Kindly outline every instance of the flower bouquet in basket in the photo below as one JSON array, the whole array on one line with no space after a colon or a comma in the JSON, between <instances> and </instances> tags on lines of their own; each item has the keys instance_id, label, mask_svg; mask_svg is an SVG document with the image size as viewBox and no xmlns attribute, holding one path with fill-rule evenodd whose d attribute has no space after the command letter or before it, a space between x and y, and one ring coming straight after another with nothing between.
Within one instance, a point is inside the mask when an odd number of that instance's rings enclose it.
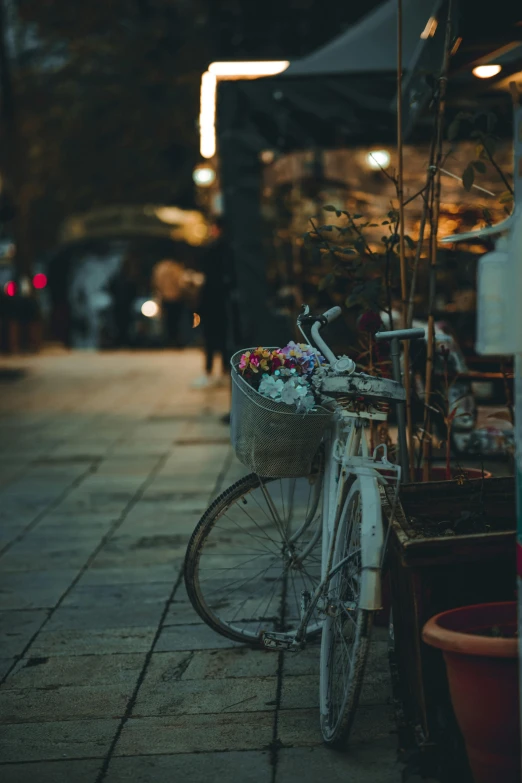
<instances>
[{"instance_id":1,"label":"flower bouquet in basket","mask_svg":"<svg viewBox=\"0 0 522 783\"><path fill-rule=\"evenodd\" d=\"M311 380L314 371L326 361L317 349L307 344L297 344L292 341L286 347L274 349L259 348L242 353L238 367L238 371L251 387L263 396L273 401L294 406L297 413L305 413L314 409L317 403Z\"/></svg>"},{"instance_id":2,"label":"flower bouquet in basket","mask_svg":"<svg viewBox=\"0 0 522 783\"><path fill-rule=\"evenodd\" d=\"M293 477L309 475L313 458L320 444L331 414L321 406L312 381L314 374L326 361L318 350L309 345L290 342L286 347L274 349L260 348L245 351L233 357L231 437L237 455L242 463L260 475L268 477Z\"/></svg>"}]
</instances>

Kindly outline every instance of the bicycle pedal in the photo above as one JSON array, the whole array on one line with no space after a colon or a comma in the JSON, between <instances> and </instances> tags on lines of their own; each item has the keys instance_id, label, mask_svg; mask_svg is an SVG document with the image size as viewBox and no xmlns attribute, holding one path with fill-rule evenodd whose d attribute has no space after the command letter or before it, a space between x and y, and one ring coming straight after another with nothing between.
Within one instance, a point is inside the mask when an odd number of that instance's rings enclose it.
<instances>
[{"instance_id":1,"label":"bicycle pedal","mask_svg":"<svg viewBox=\"0 0 522 783\"><path fill-rule=\"evenodd\" d=\"M289 638L287 634L274 632L264 632L262 635L263 644L267 649L280 650L284 650L296 652L300 649L300 645L296 642L295 638Z\"/></svg>"}]
</instances>

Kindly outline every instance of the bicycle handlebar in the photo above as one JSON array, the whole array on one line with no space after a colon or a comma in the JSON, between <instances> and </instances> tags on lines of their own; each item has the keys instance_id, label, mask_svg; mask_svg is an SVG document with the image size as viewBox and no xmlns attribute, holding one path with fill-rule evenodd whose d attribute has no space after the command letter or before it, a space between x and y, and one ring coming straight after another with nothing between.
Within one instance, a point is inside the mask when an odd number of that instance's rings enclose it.
<instances>
[{"instance_id":1,"label":"bicycle handlebar","mask_svg":"<svg viewBox=\"0 0 522 783\"><path fill-rule=\"evenodd\" d=\"M352 373L356 368L356 363L347 357L338 358L332 351L320 335L320 328L334 321L342 314L342 309L338 306L334 306L320 316L315 317L311 330L311 335L314 343L332 367L340 371Z\"/></svg>"},{"instance_id":2,"label":"bicycle handlebar","mask_svg":"<svg viewBox=\"0 0 522 783\"><path fill-rule=\"evenodd\" d=\"M375 334L375 340L378 341L393 340L391 339L407 340L423 338L425 337L425 330L421 328L413 328L409 329L405 329L389 331L379 332Z\"/></svg>"},{"instance_id":3,"label":"bicycle handlebar","mask_svg":"<svg viewBox=\"0 0 522 783\"><path fill-rule=\"evenodd\" d=\"M326 311L320 318L321 320L325 319L326 323L330 323L340 317L342 313L341 307L335 306Z\"/></svg>"}]
</instances>

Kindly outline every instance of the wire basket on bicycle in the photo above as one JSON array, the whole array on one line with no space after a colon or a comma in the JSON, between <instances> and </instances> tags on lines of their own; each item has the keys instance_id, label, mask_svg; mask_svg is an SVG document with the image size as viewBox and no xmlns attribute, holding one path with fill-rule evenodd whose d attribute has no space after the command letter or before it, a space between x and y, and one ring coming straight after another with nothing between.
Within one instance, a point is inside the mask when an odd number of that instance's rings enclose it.
<instances>
[{"instance_id":1,"label":"wire basket on bicycle","mask_svg":"<svg viewBox=\"0 0 522 783\"><path fill-rule=\"evenodd\" d=\"M231 441L239 460L253 472L265 477L295 478L308 475L311 470L311 465L332 415L330 411L318 405L305 413L297 413L294 406L273 400L261 394L246 381L239 371L239 364L245 349L235 353L231 360L232 381Z\"/></svg>"}]
</instances>

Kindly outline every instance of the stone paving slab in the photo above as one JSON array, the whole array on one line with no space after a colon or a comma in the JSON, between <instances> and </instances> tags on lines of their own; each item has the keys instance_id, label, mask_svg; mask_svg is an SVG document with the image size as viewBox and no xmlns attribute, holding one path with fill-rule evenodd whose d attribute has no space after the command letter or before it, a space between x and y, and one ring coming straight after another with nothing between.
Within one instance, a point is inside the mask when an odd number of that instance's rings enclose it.
<instances>
[{"instance_id":1,"label":"stone paving slab","mask_svg":"<svg viewBox=\"0 0 522 783\"><path fill-rule=\"evenodd\" d=\"M314 781L327 781L327 783L401 783L402 779L401 771L403 767L397 761L396 740L380 740L369 745L351 744L345 753L340 753L324 747L310 748L296 748L282 749L279 755L275 783L301 783L305 780Z\"/></svg>"},{"instance_id":2,"label":"stone paving slab","mask_svg":"<svg viewBox=\"0 0 522 783\"><path fill-rule=\"evenodd\" d=\"M283 660L283 672L284 678L288 678L296 676L299 677L305 675L318 675L319 668L320 646L320 642L313 642L306 645L306 648L296 653L285 653Z\"/></svg>"},{"instance_id":3,"label":"stone paving slab","mask_svg":"<svg viewBox=\"0 0 522 783\"><path fill-rule=\"evenodd\" d=\"M278 714L278 730L279 738L283 745L311 747L322 744L319 723L319 714L317 708L309 709L281 710ZM392 707L379 705L377 706L361 706L357 711L350 739L350 743L367 742L372 743L383 738L387 739L396 732L393 716Z\"/></svg>"},{"instance_id":4,"label":"stone paving slab","mask_svg":"<svg viewBox=\"0 0 522 783\"><path fill-rule=\"evenodd\" d=\"M60 536L51 541L44 535L32 536L14 544L2 559L2 571L8 572L49 571L63 568L70 569L80 569L98 546L105 532L105 530L94 536L83 537L83 541L80 535L76 541L60 540Z\"/></svg>"},{"instance_id":5,"label":"stone paving slab","mask_svg":"<svg viewBox=\"0 0 522 783\"><path fill-rule=\"evenodd\" d=\"M191 654L190 662L182 674L182 680L224 678L265 677L276 676L280 657L272 651L252 650L245 647L239 647L234 649L203 651L197 651ZM170 665L168 657L171 653L158 654L153 657L153 664L155 659L159 659L157 664L169 671ZM163 662L159 656L165 656Z\"/></svg>"},{"instance_id":6,"label":"stone paving slab","mask_svg":"<svg viewBox=\"0 0 522 783\"><path fill-rule=\"evenodd\" d=\"M220 465L216 464L216 471L204 474L196 473L196 475L182 475L162 476L153 480L143 494L143 499L148 500L162 495L186 493L199 494L203 493L208 494L213 492L216 482L216 475L219 471Z\"/></svg>"},{"instance_id":7,"label":"stone paving slab","mask_svg":"<svg viewBox=\"0 0 522 783\"><path fill-rule=\"evenodd\" d=\"M265 711L261 712L216 714L197 714L193 715L132 718L126 723L115 751L115 756L144 755L157 755L179 753L198 753L206 751L252 750L266 750L272 740L273 732L274 712Z\"/></svg>"},{"instance_id":8,"label":"stone paving slab","mask_svg":"<svg viewBox=\"0 0 522 783\"><path fill-rule=\"evenodd\" d=\"M319 708L319 678L317 672L312 675L294 676L283 678L281 702L281 709L305 709L313 707ZM384 704L389 703L391 698L390 679L388 672L375 672L369 666L365 674L359 705Z\"/></svg>"},{"instance_id":9,"label":"stone paving slab","mask_svg":"<svg viewBox=\"0 0 522 783\"><path fill-rule=\"evenodd\" d=\"M124 715L126 706L135 686L134 681L115 685L89 686L72 686L68 687L50 686L40 689L5 689L0 700L0 724L35 723L40 724L47 722L92 719L116 718Z\"/></svg>"},{"instance_id":10,"label":"stone paving slab","mask_svg":"<svg viewBox=\"0 0 522 783\"><path fill-rule=\"evenodd\" d=\"M72 720L41 723L19 723L3 727L0 736L0 759L4 762L48 760L56 760L64 758L102 758L106 755L118 724L118 720Z\"/></svg>"},{"instance_id":11,"label":"stone paving slab","mask_svg":"<svg viewBox=\"0 0 522 783\"><path fill-rule=\"evenodd\" d=\"M75 607L60 607L53 615L46 626L46 632L74 631L100 631L105 629L155 627L159 621L163 608L161 604L155 606L139 604L135 607L130 602L126 604L109 606Z\"/></svg>"},{"instance_id":12,"label":"stone paving slab","mask_svg":"<svg viewBox=\"0 0 522 783\"><path fill-rule=\"evenodd\" d=\"M130 522L140 520L147 520L153 518L161 519L170 518L175 514L179 517L183 514L201 514L208 506L209 499L207 492L183 493L168 492L154 496L146 493L132 508L126 518L126 521Z\"/></svg>"},{"instance_id":13,"label":"stone paving slab","mask_svg":"<svg viewBox=\"0 0 522 783\"><path fill-rule=\"evenodd\" d=\"M59 687L65 688L73 686L108 686L116 684L135 684L143 666L145 654L98 655L43 657L30 657L21 660L4 685L3 691L11 689L51 689Z\"/></svg>"},{"instance_id":14,"label":"stone paving slab","mask_svg":"<svg viewBox=\"0 0 522 783\"><path fill-rule=\"evenodd\" d=\"M165 626L162 631L155 648L156 652L191 650L206 650L235 647L239 646L238 643L217 634L205 624Z\"/></svg>"},{"instance_id":15,"label":"stone paving slab","mask_svg":"<svg viewBox=\"0 0 522 783\"><path fill-rule=\"evenodd\" d=\"M223 752L173 755L169 756L143 756L128 758L115 758L109 768L105 783L174 783L174 781L196 783L209 783L213 781L238 781L238 783L272 783L272 770L269 753L261 751L247 751L233 752Z\"/></svg>"},{"instance_id":16,"label":"stone paving slab","mask_svg":"<svg viewBox=\"0 0 522 783\"><path fill-rule=\"evenodd\" d=\"M74 761L69 760L25 763L19 763L7 765L0 764L0 777L3 783L95 783L97 776L102 764L101 760L82 759Z\"/></svg>"},{"instance_id":17,"label":"stone paving slab","mask_svg":"<svg viewBox=\"0 0 522 783\"><path fill-rule=\"evenodd\" d=\"M194 609L189 601L177 601L173 601L168 610L165 620L165 626L180 625L195 625L203 623L203 621Z\"/></svg>"},{"instance_id":18,"label":"stone paving slab","mask_svg":"<svg viewBox=\"0 0 522 783\"><path fill-rule=\"evenodd\" d=\"M12 667L16 659L10 658L0 658L0 679L2 679Z\"/></svg>"},{"instance_id":19,"label":"stone paving slab","mask_svg":"<svg viewBox=\"0 0 522 783\"><path fill-rule=\"evenodd\" d=\"M0 654L6 657L14 657L21 654L26 645L42 625L48 615L47 611L43 610L31 610L27 611L18 611L0 612Z\"/></svg>"},{"instance_id":20,"label":"stone paving slab","mask_svg":"<svg viewBox=\"0 0 522 783\"><path fill-rule=\"evenodd\" d=\"M113 609L122 609L128 606L135 607L139 604L145 608L162 608L171 591L171 586L161 583L147 583L138 585L130 584L106 585L94 585L76 584L62 602L62 607L66 608L71 607L85 609L91 609L96 608L102 611Z\"/></svg>"},{"instance_id":21,"label":"stone paving slab","mask_svg":"<svg viewBox=\"0 0 522 783\"><path fill-rule=\"evenodd\" d=\"M104 568L96 567L88 569L81 577L77 586L86 585L109 585L130 584L141 585L149 583L166 583L170 585L175 584L181 563L174 561L171 563L155 565L153 569L148 566L142 566L114 568Z\"/></svg>"},{"instance_id":22,"label":"stone paving slab","mask_svg":"<svg viewBox=\"0 0 522 783\"><path fill-rule=\"evenodd\" d=\"M172 683L166 687L162 676L163 672L152 664L142 685L133 712L133 717L164 715L188 715L202 713L243 713L273 710L276 705L277 682L275 677L247 677L230 679L185 680Z\"/></svg>"},{"instance_id":23,"label":"stone paving slab","mask_svg":"<svg viewBox=\"0 0 522 783\"><path fill-rule=\"evenodd\" d=\"M92 568L132 567L165 565L184 558L187 544L187 537L179 534L161 534L157 535L123 534L118 533L109 540L95 558L92 564Z\"/></svg>"},{"instance_id":24,"label":"stone paving slab","mask_svg":"<svg viewBox=\"0 0 522 783\"><path fill-rule=\"evenodd\" d=\"M53 655L101 655L117 653L142 652L149 652L156 630L156 626L146 627L124 627L81 630L51 631L41 631L30 649L31 656L42 657Z\"/></svg>"},{"instance_id":25,"label":"stone paving slab","mask_svg":"<svg viewBox=\"0 0 522 783\"><path fill-rule=\"evenodd\" d=\"M0 571L0 610L11 609L30 609L53 608L77 574L77 570L56 569L52 571L4 572Z\"/></svg>"},{"instance_id":26,"label":"stone paving slab","mask_svg":"<svg viewBox=\"0 0 522 783\"><path fill-rule=\"evenodd\" d=\"M35 531L41 533L48 531L52 534L67 531L68 534L72 534L85 532L86 535L91 531L106 530L121 517L119 513L75 513L73 517L68 514L64 514L58 509L54 509L46 514L44 518L39 521Z\"/></svg>"},{"instance_id":27,"label":"stone paving slab","mask_svg":"<svg viewBox=\"0 0 522 783\"><path fill-rule=\"evenodd\" d=\"M134 536L141 534L143 536L183 536L185 547L188 539L192 533L203 514L203 510L199 510L194 512L186 512L182 514L178 512L161 513L155 514L151 511L146 517L142 512L139 517L136 516L131 519L126 518L119 530L119 534Z\"/></svg>"}]
</instances>

